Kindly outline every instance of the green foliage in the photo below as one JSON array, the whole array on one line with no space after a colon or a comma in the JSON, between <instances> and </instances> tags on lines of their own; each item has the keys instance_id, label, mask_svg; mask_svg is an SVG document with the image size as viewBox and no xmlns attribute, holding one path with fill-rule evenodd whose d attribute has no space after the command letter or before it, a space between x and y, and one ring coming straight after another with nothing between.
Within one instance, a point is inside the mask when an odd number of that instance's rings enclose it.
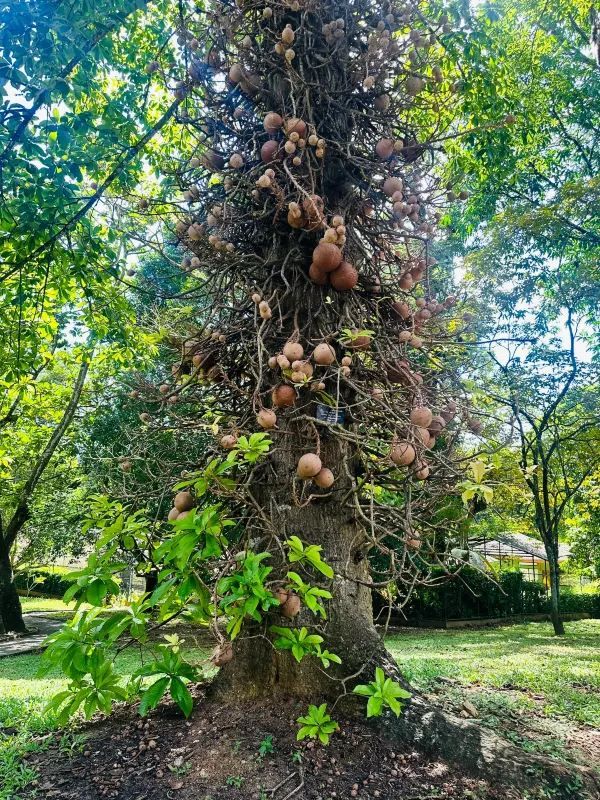
<instances>
[{"instance_id":1,"label":"green foliage","mask_svg":"<svg viewBox=\"0 0 600 800\"><path fill-rule=\"evenodd\" d=\"M297 721L301 726L297 734L297 740L301 740L305 738L318 738L323 745L328 745L332 734L339 730L339 724L333 720L327 712L327 704L323 703L321 706L309 705L307 714L303 716L298 717Z\"/></svg>"},{"instance_id":2,"label":"green foliage","mask_svg":"<svg viewBox=\"0 0 600 800\"><path fill-rule=\"evenodd\" d=\"M232 639L236 638L240 631L245 618L249 616L257 622L261 622L263 618L263 613L275 606L279 606L279 602L265 586L265 580L272 571L272 567L266 566L261 562L270 557L270 553L259 553L245 552L243 556L240 570L222 579L218 585L218 592L222 596L221 603L222 608L229 618L226 628Z\"/></svg>"},{"instance_id":3,"label":"green foliage","mask_svg":"<svg viewBox=\"0 0 600 800\"><path fill-rule=\"evenodd\" d=\"M369 698L367 704L367 717L380 716L384 708L388 708L395 713L398 717L403 707L399 700L408 698L412 695L401 687L399 683L386 676L382 668L377 667L375 673L375 679L368 684L363 684L355 686L353 692L361 696Z\"/></svg>"},{"instance_id":4,"label":"green foliage","mask_svg":"<svg viewBox=\"0 0 600 800\"><path fill-rule=\"evenodd\" d=\"M168 643L157 646L161 657L141 667L135 674L136 677L160 676L142 692L139 711L142 716L146 715L148 711L155 708L168 689L172 698L187 718L190 715L193 707L193 700L186 683L197 679L198 675L196 669L182 658L177 643L173 644Z\"/></svg>"},{"instance_id":5,"label":"green foliage","mask_svg":"<svg viewBox=\"0 0 600 800\"><path fill-rule=\"evenodd\" d=\"M119 583L115 576L127 566L124 562L115 562L109 560L112 553L107 557L102 558L93 553L89 556L86 568L70 573L69 579L72 583L63 596L64 603L74 599L77 606L83 602L96 606L101 606L109 596L119 594Z\"/></svg>"},{"instance_id":6,"label":"green foliage","mask_svg":"<svg viewBox=\"0 0 600 800\"><path fill-rule=\"evenodd\" d=\"M258 752L258 756L261 760L267 755L274 753L273 734L269 734L263 738L260 743Z\"/></svg>"},{"instance_id":7,"label":"green foliage","mask_svg":"<svg viewBox=\"0 0 600 800\"><path fill-rule=\"evenodd\" d=\"M239 436L236 446L232 452L242 454L244 460L251 464L255 463L269 452L272 442L268 434L259 432L250 435L249 437L245 436Z\"/></svg>"},{"instance_id":8,"label":"green foliage","mask_svg":"<svg viewBox=\"0 0 600 800\"><path fill-rule=\"evenodd\" d=\"M460 578L428 586L417 587L404 610L410 620L427 619L452 619L484 617L490 618L526 614L539 613L549 610L546 590L542 582L527 581L519 569L507 569L505 564L502 570L494 574L486 573L472 567L463 566L460 570ZM442 570L434 570L433 576L441 579L444 574Z\"/></svg>"},{"instance_id":9,"label":"green foliage","mask_svg":"<svg viewBox=\"0 0 600 800\"><path fill-rule=\"evenodd\" d=\"M328 591L306 583L302 579L296 572L288 571L287 576L290 583L290 587L300 596L305 604L313 613L318 614L325 620L327 615L324 605L320 602L320 598L325 599L332 599L332 594Z\"/></svg>"},{"instance_id":10,"label":"green foliage","mask_svg":"<svg viewBox=\"0 0 600 800\"><path fill-rule=\"evenodd\" d=\"M326 669L332 663L341 664L341 659L336 655L320 648L324 638L317 634L310 634L307 628L303 627L298 629L276 626L271 626L270 631L279 635L274 642L275 647L282 650L290 650L298 663L307 655L312 655L318 658Z\"/></svg>"},{"instance_id":11,"label":"green foliage","mask_svg":"<svg viewBox=\"0 0 600 800\"><path fill-rule=\"evenodd\" d=\"M34 591L35 593L51 597L61 598L71 585L69 578L63 574L58 574L48 569L38 568L22 569L15 574L14 585L20 590L26 592Z\"/></svg>"},{"instance_id":12,"label":"green foliage","mask_svg":"<svg viewBox=\"0 0 600 800\"><path fill-rule=\"evenodd\" d=\"M319 545L304 545L298 536L293 535L285 542L289 549L288 559L291 564L297 562L310 565L330 579L334 577L334 572L330 565L323 561L321 555L322 547Z\"/></svg>"}]
</instances>

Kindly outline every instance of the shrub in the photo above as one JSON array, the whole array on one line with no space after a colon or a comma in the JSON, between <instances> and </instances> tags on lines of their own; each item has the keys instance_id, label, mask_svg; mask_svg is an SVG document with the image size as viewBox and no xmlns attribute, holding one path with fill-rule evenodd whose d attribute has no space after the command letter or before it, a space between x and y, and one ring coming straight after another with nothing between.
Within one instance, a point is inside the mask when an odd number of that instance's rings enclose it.
<instances>
[{"instance_id":1,"label":"shrub","mask_svg":"<svg viewBox=\"0 0 600 800\"><path fill-rule=\"evenodd\" d=\"M432 587L418 587L413 594L409 603L403 610L409 621L454 619L491 618L546 613L550 611L550 601L545 586L541 583L526 580L520 571L509 570L499 572L491 577L471 568L464 568L458 575ZM595 617L600 617L600 592L575 594L569 586L561 588L561 610L565 613L588 613ZM440 571L435 577L442 579L444 574ZM375 606L381 605L381 600L376 599Z\"/></svg>"},{"instance_id":2,"label":"shrub","mask_svg":"<svg viewBox=\"0 0 600 800\"><path fill-rule=\"evenodd\" d=\"M14 582L17 589L23 592L34 592L39 595L51 597L61 598L67 589L70 587L71 583L66 574L58 574L46 569L40 568L31 568L33 569L22 570L16 573Z\"/></svg>"}]
</instances>

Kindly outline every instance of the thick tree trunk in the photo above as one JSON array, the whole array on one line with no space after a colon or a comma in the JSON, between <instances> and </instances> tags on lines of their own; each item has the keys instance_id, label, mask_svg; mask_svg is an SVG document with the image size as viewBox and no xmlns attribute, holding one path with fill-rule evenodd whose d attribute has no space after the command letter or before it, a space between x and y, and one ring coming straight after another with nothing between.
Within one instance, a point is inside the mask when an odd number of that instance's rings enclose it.
<instances>
[{"instance_id":1,"label":"thick tree trunk","mask_svg":"<svg viewBox=\"0 0 600 800\"><path fill-rule=\"evenodd\" d=\"M364 526L346 497L352 486L352 455L349 444L326 433L322 435L320 456L324 466L330 466L336 475L336 481L331 490L323 492L310 482L305 483L295 478L297 460L304 452L315 451L315 445L306 434L289 436L282 430L272 457L257 476L252 490L257 501L268 514L275 533L281 542L295 534L306 544L322 545L322 558L333 568L335 576L332 582L314 570L303 579L330 590L334 598L326 603L328 615L326 622L303 608L297 622L324 637L323 647L340 656L343 665L324 670L316 658L307 656L298 664L289 652L276 651L259 629L251 631L234 646L235 658L220 672L219 685L230 696L254 697L277 694L316 697L336 697L352 687L352 677L345 688L342 680L360 673L353 682L371 680L376 665L385 664L389 670L396 670L374 625ZM259 549L277 553L271 536L263 530ZM274 611L269 624L286 625L286 620ZM295 564L280 564L282 576L288 570L303 571ZM299 450L291 442L304 439L306 446ZM316 495L308 502L310 493Z\"/></svg>"},{"instance_id":2,"label":"thick tree trunk","mask_svg":"<svg viewBox=\"0 0 600 800\"><path fill-rule=\"evenodd\" d=\"M19 596L15 586L10 557L10 552L2 535L0 535L0 633L22 633L26 632L26 626L23 618L22 609Z\"/></svg>"},{"instance_id":3,"label":"thick tree trunk","mask_svg":"<svg viewBox=\"0 0 600 800\"><path fill-rule=\"evenodd\" d=\"M565 628L560 613L560 575L558 563L554 553L549 551L548 553L549 559L550 582L551 596L551 618L555 635L560 636L565 635Z\"/></svg>"}]
</instances>

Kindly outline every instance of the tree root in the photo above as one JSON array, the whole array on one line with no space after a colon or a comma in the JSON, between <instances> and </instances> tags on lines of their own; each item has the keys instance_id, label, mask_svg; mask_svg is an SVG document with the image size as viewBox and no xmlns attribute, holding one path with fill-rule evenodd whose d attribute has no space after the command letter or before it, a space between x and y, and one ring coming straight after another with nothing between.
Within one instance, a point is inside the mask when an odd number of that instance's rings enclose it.
<instances>
[{"instance_id":1,"label":"tree root","mask_svg":"<svg viewBox=\"0 0 600 800\"><path fill-rule=\"evenodd\" d=\"M551 788L557 792L556 797L575 800L598 800L600 796L600 777L597 772L588 767L569 764L552 758L525 752L473 721L456 717L426 702L416 694L407 704L399 720L386 719L382 722L386 735L431 756L442 758L458 765L467 773L494 783L524 790L532 790L544 787Z\"/></svg>"}]
</instances>

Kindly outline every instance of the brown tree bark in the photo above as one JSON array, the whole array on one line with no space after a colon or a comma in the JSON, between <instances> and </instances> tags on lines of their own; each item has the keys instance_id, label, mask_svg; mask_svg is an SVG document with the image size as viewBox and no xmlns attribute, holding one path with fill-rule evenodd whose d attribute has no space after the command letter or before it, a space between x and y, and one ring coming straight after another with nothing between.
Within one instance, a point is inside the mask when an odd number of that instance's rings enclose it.
<instances>
[{"instance_id":1,"label":"brown tree bark","mask_svg":"<svg viewBox=\"0 0 600 800\"><path fill-rule=\"evenodd\" d=\"M26 627L23 617L21 603L15 586L10 556L11 550L22 528L29 516L29 503L42 476L64 435L72 421L79 403L87 375L92 352L84 354L71 396L62 416L51 435L44 449L37 459L25 483L19 492L13 512L6 527L0 526L0 614L5 632L26 632Z\"/></svg>"},{"instance_id":2,"label":"brown tree bark","mask_svg":"<svg viewBox=\"0 0 600 800\"><path fill-rule=\"evenodd\" d=\"M553 547L546 547L549 560L550 583L551 599L551 618L555 635L560 636L565 635L565 629L563 621L560 614L560 572L556 554Z\"/></svg>"},{"instance_id":3,"label":"brown tree bark","mask_svg":"<svg viewBox=\"0 0 600 800\"><path fill-rule=\"evenodd\" d=\"M258 505L268 513L270 525L281 542L295 534L306 544L322 545L322 558L335 570L332 582L315 571L303 578L308 582L317 583L330 590L334 598L326 602L328 617L324 622L304 608L298 621L324 637L323 647L340 656L343 665L324 670L316 658L306 657L299 663L287 652L276 651L257 628L235 644L235 658L220 673L218 687L229 695L251 697L281 695L336 697L353 687L351 679L345 688L342 680L360 672L360 681L371 679L375 666L384 664L395 670L393 663L374 625L368 561L366 555L367 536L364 526L347 497L355 482L351 446L344 440L326 433L321 436L320 455L323 465L330 465L337 477L331 490L322 492L296 478L296 466L301 454L315 450L304 430L304 437L296 430L295 435L281 436L282 444L277 446L269 460L255 474L250 490ZM263 530L259 549L273 551L271 534ZM270 623L283 626L287 621L274 611ZM279 565L284 577L286 569L301 571L295 564ZM298 441L307 443L304 448L298 446ZM308 498L311 491L315 494L309 502ZM359 682L358 674L353 683Z\"/></svg>"},{"instance_id":4,"label":"brown tree bark","mask_svg":"<svg viewBox=\"0 0 600 800\"><path fill-rule=\"evenodd\" d=\"M0 633L13 632L24 633L26 629L19 596L15 586L9 549L0 530Z\"/></svg>"}]
</instances>

